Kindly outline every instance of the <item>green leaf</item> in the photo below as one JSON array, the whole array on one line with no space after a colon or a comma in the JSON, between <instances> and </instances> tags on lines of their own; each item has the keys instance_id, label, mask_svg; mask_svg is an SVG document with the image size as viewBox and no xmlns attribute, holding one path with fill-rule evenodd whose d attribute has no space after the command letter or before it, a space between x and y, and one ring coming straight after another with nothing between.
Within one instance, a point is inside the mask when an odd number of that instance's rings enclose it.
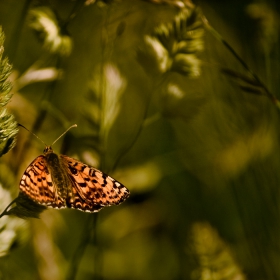
<instances>
[{"instance_id":1,"label":"green leaf","mask_svg":"<svg viewBox=\"0 0 280 280\"><path fill-rule=\"evenodd\" d=\"M1 215L12 215L23 219L30 218L39 218L39 216L43 211L47 209L47 206L41 205L38 204L31 200L26 196L20 192L18 196L14 202L16 203L16 206L12 208Z\"/></svg>"}]
</instances>

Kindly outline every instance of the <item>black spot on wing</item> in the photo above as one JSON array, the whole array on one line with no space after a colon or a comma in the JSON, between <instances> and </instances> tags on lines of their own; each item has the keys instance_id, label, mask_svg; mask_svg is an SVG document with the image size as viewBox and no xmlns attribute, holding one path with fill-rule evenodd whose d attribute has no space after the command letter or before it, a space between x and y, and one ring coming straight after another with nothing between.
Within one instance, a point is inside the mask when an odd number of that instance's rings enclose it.
<instances>
[{"instance_id":1,"label":"black spot on wing","mask_svg":"<svg viewBox=\"0 0 280 280\"><path fill-rule=\"evenodd\" d=\"M76 168L75 168L70 165L68 166L70 171L73 175L77 175L78 172Z\"/></svg>"},{"instance_id":2,"label":"black spot on wing","mask_svg":"<svg viewBox=\"0 0 280 280\"><path fill-rule=\"evenodd\" d=\"M90 178L91 177L95 176L95 170L94 169L90 169L89 174Z\"/></svg>"}]
</instances>

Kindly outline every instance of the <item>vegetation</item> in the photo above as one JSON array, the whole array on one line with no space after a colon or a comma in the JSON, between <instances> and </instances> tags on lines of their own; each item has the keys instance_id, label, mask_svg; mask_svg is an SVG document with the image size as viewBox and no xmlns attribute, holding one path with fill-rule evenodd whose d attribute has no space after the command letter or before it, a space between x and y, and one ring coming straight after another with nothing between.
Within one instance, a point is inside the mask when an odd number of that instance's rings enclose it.
<instances>
[{"instance_id":1,"label":"vegetation","mask_svg":"<svg viewBox=\"0 0 280 280\"><path fill-rule=\"evenodd\" d=\"M199 6L189 0L83 0L68 1L58 0L22 1L10 0L0 2L0 157L0 213L15 199L17 200L0 217L0 279L82 280L93 279L138 279L247 280L280 279L280 231L279 216L280 212L279 89L279 3L271 0L255 1L199 1ZM20 178L31 161L43 152L45 145L17 124L23 125L49 144L73 124L78 124L53 146L55 152L76 158L105 172L125 185L130 191L130 196L123 204L106 208L98 213L88 213L70 209L51 209L18 197Z\"/></svg>"}]
</instances>

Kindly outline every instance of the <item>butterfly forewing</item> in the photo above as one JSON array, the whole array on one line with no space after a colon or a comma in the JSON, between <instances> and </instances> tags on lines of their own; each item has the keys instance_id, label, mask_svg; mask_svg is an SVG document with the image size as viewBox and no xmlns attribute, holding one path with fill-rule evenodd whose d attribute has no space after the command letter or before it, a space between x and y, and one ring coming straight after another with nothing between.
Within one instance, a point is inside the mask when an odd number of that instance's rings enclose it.
<instances>
[{"instance_id":1,"label":"butterfly forewing","mask_svg":"<svg viewBox=\"0 0 280 280\"><path fill-rule=\"evenodd\" d=\"M129 190L120 183L109 176L96 169L74 159L64 155L60 155L61 160L68 171L69 177L73 185L73 194L74 202L70 203L72 208L77 208L86 211L91 211L87 208L92 208L94 213L99 210L105 206L117 205L124 201L129 195ZM86 210L83 209L85 206Z\"/></svg>"},{"instance_id":2,"label":"butterfly forewing","mask_svg":"<svg viewBox=\"0 0 280 280\"><path fill-rule=\"evenodd\" d=\"M65 207L65 203L62 198L56 196L55 186L53 185L51 175L47 167L47 163L44 155L40 155L31 163L25 171L21 179L20 184L20 191L34 201L40 204L45 205L51 206L56 208L60 208Z\"/></svg>"}]
</instances>

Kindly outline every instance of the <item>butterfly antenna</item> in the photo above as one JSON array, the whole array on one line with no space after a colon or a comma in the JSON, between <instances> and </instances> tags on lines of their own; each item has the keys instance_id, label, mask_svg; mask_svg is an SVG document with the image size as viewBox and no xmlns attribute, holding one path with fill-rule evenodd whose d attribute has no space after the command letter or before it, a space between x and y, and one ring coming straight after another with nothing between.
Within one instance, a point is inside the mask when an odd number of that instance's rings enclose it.
<instances>
[{"instance_id":1,"label":"butterfly antenna","mask_svg":"<svg viewBox=\"0 0 280 280\"><path fill-rule=\"evenodd\" d=\"M32 134L38 139L46 146L48 146L44 141L40 139L37 135L29 130L24 126L18 123L18 126L22 127Z\"/></svg>"},{"instance_id":2,"label":"butterfly antenna","mask_svg":"<svg viewBox=\"0 0 280 280\"><path fill-rule=\"evenodd\" d=\"M75 125L70 126L67 130L54 141L51 146L52 146L64 135L72 128L77 127L77 124L73 124Z\"/></svg>"}]
</instances>

